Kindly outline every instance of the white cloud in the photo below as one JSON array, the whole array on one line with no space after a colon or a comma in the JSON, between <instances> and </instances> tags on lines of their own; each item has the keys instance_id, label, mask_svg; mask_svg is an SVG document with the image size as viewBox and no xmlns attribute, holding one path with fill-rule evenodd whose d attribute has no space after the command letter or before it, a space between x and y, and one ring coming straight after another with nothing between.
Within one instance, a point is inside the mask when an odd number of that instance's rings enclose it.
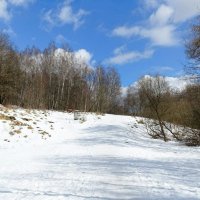
<instances>
[{"instance_id":1,"label":"white cloud","mask_svg":"<svg viewBox=\"0 0 200 200\"><path fill-rule=\"evenodd\" d=\"M48 27L49 25L52 27L58 25L63 25L67 24L72 25L74 30L78 29L80 26L84 24L84 16L88 15L88 12L82 9L79 9L76 13L73 9L71 5L72 1L68 1L65 1L63 5L59 8L56 10L50 10L45 13L44 14L43 19L46 23L47 21Z\"/></svg>"},{"instance_id":2,"label":"white cloud","mask_svg":"<svg viewBox=\"0 0 200 200\"><path fill-rule=\"evenodd\" d=\"M12 14L11 10L13 9L10 9L14 6L26 6L30 3L36 0L0 0L0 19L1 19L6 22L10 20L12 18Z\"/></svg>"},{"instance_id":3,"label":"white cloud","mask_svg":"<svg viewBox=\"0 0 200 200\"><path fill-rule=\"evenodd\" d=\"M122 49L118 48L114 50L114 56L105 60L105 63L108 64L113 64L120 65L134 62L135 61L141 60L142 59L146 59L152 57L152 56L154 52L153 50L146 50L143 52L134 51L124 52Z\"/></svg>"},{"instance_id":4,"label":"white cloud","mask_svg":"<svg viewBox=\"0 0 200 200\"><path fill-rule=\"evenodd\" d=\"M158 7L159 3L159 1L157 0L144 0L144 2L143 2L145 6L145 7L149 9Z\"/></svg>"},{"instance_id":5,"label":"white cloud","mask_svg":"<svg viewBox=\"0 0 200 200\"><path fill-rule=\"evenodd\" d=\"M170 88L176 90L181 91L185 89L190 83L191 85L191 80L186 76L175 77L171 77L165 76L167 77L164 77ZM144 77L151 78L155 78L149 75L145 75Z\"/></svg>"},{"instance_id":6,"label":"white cloud","mask_svg":"<svg viewBox=\"0 0 200 200\"><path fill-rule=\"evenodd\" d=\"M149 18L149 20L153 27L156 23L156 26L162 26L167 24L172 20L172 16L174 12L174 10L170 7L166 5L162 4Z\"/></svg>"},{"instance_id":7,"label":"white cloud","mask_svg":"<svg viewBox=\"0 0 200 200\"><path fill-rule=\"evenodd\" d=\"M181 91L182 90L184 90L187 86L187 85L191 84L191 81L186 77L165 77L165 79L168 83L170 87L170 88Z\"/></svg>"},{"instance_id":8,"label":"white cloud","mask_svg":"<svg viewBox=\"0 0 200 200\"><path fill-rule=\"evenodd\" d=\"M61 22L61 23L66 24L72 24L75 30L81 26L84 22L84 21L83 17L88 14L85 10L81 9L79 9L79 11L75 13L70 5L69 6L68 4L63 7L62 8L59 13L58 16L58 17Z\"/></svg>"},{"instance_id":9,"label":"white cloud","mask_svg":"<svg viewBox=\"0 0 200 200\"><path fill-rule=\"evenodd\" d=\"M70 57L73 57L75 62L80 65L85 64L91 67L93 61L92 59L93 55L85 49L80 49L74 52L65 51L64 49L60 48L59 48L55 50L55 53L54 53L57 58L62 57L60 56L64 56L66 55Z\"/></svg>"},{"instance_id":10,"label":"white cloud","mask_svg":"<svg viewBox=\"0 0 200 200\"><path fill-rule=\"evenodd\" d=\"M112 31L112 35L117 36L129 38L135 35L139 35L141 31L141 28L136 26L129 27L127 26L120 26L116 28Z\"/></svg>"},{"instance_id":11,"label":"white cloud","mask_svg":"<svg viewBox=\"0 0 200 200\"><path fill-rule=\"evenodd\" d=\"M179 42L176 31L176 26L172 23L172 19L174 12L173 8L170 7L164 4L161 4L149 17L145 25L141 26L121 26L117 27L112 31L112 35L126 38L130 38L136 36L150 40L151 44L155 46L170 46L177 45Z\"/></svg>"},{"instance_id":12,"label":"white cloud","mask_svg":"<svg viewBox=\"0 0 200 200\"><path fill-rule=\"evenodd\" d=\"M192 18L196 16L200 13L200 1L198 0L165 0L166 4L171 7L174 11L173 19L175 23L182 22L183 22Z\"/></svg>"},{"instance_id":13,"label":"white cloud","mask_svg":"<svg viewBox=\"0 0 200 200\"><path fill-rule=\"evenodd\" d=\"M151 45L158 46L173 46L179 44L178 33L177 29L180 23L184 22L196 16L200 13L200 0L151 0L144 2L146 7L150 8L152 13L146 21L142 25L138 26L121 26L117 27L112 31L112 35L127 38L129 38L137 36L141 38L150 39ZM153 2L153 6L149 5Z\"/></svg>"},{"instance_id":14,"label":"white cloud","mask_svg":"<svg viewBox=\"0 0 200 200\"><path fill-rule=\"evenodd\" d=\"M135 36L138 36L142 38L146 38L150 40L153 45L160 46L172 46L177 44L178 43L178 39L176 38L175 27L172 25L167 25L163 26L157 26L148 28L138 27L139 26L135 27L136 26L131 27L123 26L115 28L112 33L114 36L118 36L128 38Z\"/></svg>"},{"instance_id":15,"label":"white cloud","mask_svg":"<svg viewBox=\"0 0 200 200\"><path fill-rule=\"evenodd\" d=\"M119 47L115 49L114 49L113 53L116 55L123 53L125 50L126 52L126 45L123 45Z\"/></svg>"},{"instance_id":16,"label":"white cloud","mask_svg":"<svg viewBox=\"0 0 200 200\"><path fill-rule=\"evenodd\" d=\"M8 0L8 2L16 6L26 6L30 3L34 2L36 0Z\"/></svg>"},{"instance_id":17,"label":"white cloud","mask_svg":"<svg viewBox=\"0 0 200 200\"><path fill-rule=\"evenodd\" d=\"M55 20L54 22L53 15L53 11L52 10L48 10L45 14L44 12L43 19L46 23L47 21L48 27L47 29L50 27L54 26Z\"/></svg>"},{"instance_id":18,"label":"white cloud","mask_svg":"<svg viewBox=\"0 0 200 200\"><path fill-rule=\"evenodd\" d=\"M121 93L122 97L126 97L128 89L128 87L121 87Z\"/></svg>"},{"instance_id":19,"label":"white cloud","mask_svg":"<svg viewBox=\"0 0 200 200\"><path fill-rule=\"evenodd\" d=\"M170 46L177 45L178 43L178 38L176 36L176 30L174 26L172 25L167 25L165 26L155 27L148 29L141 29L140 36L146 38L150 39L153 45L158 46Z\"/></svg>"},{"instance_id":20,"label":"white cloud","mask_svg":"<svg viewBox=\"0 0 200 200\"><path fill-rule=\"evenodd\" d=\"M88 65L91 65L91 61L93 56L92 55L91 53L84 49L79 49L79 50L74 52L75 57L78 61L79 62L84 64L84 63Z\"/></svg>"},{"instance_id":21,"label":"white cloud","mask_svg":"<svg viewBox=\"0 0 200 200\"><path fill-rule=\"evenodd\" d=\"M10 20L11 16L11 15L8 10L8 4L6 0L1 0L0 7L0 19L2 19L6 21Z\"/></svg>"},{"instance_id":22,"label":"white cloud","mask_svg":"<svg viewBox=\"0 0 200 200\"><path fill-rule=\"evenodd\" d=\"M169 7L174 11L173 17L173 21L176 23L187 21L189 19L198 15L200 11L200 1L198 0L143 0L143 2L145 6L145 8L152 9L158 8L163 4L164 4Z\"/></svg>"},{"instance_id":23,"label":"white cloud","mask_svg":"<svg viewBox=\"0 0 200 200\"><path fill-rule=\"evenodd\" d=\"M181 91L185 89L188 85L192 84L191 80L186 76L174 77L169 77L168 76L164 77L165 80L168 84L170 88L177 91ZM138 81L136 81L131 84L131 85L137 88L138 86ZM145 80L145 78L150 79L148 78L153 79L154 79L154 77L149 75L145 75L144 78Z\"/></svg>"},{"instance_id":24,"label":"white cloud","mask_svg":"<svg viewBox=\"0 0 200 200\"><path fill-rule=\"evenodd\" d=\"M191 80L186 76L181 76L177 77L164 77L169 86L172 90L179 91L183 91L187 86L192 84ZM121 92L123 97L126 97L127 94L128 86L126 87L121 87ZM136 89L138 88L138 81L136 81L134 82L130 85ZM153 77L149 75L145 75L144 78L153 78Z\"/></svg>"}]
</instances>

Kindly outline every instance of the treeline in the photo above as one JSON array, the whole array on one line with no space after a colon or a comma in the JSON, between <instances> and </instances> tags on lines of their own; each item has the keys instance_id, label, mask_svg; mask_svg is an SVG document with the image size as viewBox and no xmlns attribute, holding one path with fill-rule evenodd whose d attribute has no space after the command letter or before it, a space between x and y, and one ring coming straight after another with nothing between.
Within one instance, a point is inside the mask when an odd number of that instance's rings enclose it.
<instances>
[{"instance_id":1,"label":"treeline","mask_svg":"<svg viewBox=\"0 0 200 200\"><path fill-rule=\"evenodd\" d=\"M158 76L148 76L144 77L139 80L137 85L129 87L127 93L125 100L125 111L128 113L133 115L145 117L143 122L146 126L148 132L151 137L155 138L160 138L167 141L173 137L177 140L193 146L200 145L200 84L196 83L187 86L184 90L180 91L174 91L169 85L165 78L157 75Z\"/></svg>"},{"instance_id":2,"label":"treeline","mask_svg":"<svg viewBox=\"0 0 200 200\"><path fill-rule=\"evenodd\" d=\"M47 48L42 51L34 47L32 48L28 48L22 52L17 52L14 48L7 35L0 33L0 104L12 104L27 108L51 109L58 110L75 110L112 113L118 113L119 109L118 105L121 85L119 75L114 68L107 68L100 66L93 68L75 58L74 53L69 48L65 47L59 50L53 42Z\"/></svg>"}]
</instances>

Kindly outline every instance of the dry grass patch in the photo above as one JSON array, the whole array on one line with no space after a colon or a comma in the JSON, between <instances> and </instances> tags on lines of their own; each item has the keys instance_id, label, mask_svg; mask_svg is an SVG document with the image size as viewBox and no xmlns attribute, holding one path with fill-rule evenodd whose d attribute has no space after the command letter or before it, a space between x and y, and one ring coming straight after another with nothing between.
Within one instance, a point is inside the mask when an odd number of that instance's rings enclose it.
<instances>
[{"instance_id":1,"label":"dry grass patch","mask_svg":"<svg viewBox=\"0 0 200 200\"><path fill-rule=\"evenodd\" d=\"M13 131L17 134L21 134L21 130L15 130Z\"/></svg>"},{"instance_id":2,"label":"dry grass patch","mask_svg":"<svg viewBox=\"0 0 200 200\"><path fill-rule=\"evenodd\" d=\"M33 130L33 127L29 125L27 128L30 130Z\"/></svg>"},{"instance_id":3,"label":"dry grass patch","mask_svg":"<svg viewBox=\"0 0 200 200\"><path fill-rule=\"evenodd\" d=\"M9 116L3 115L5 114L0 114L0 120L10 120Z\"/></svg>"}]
</instances>

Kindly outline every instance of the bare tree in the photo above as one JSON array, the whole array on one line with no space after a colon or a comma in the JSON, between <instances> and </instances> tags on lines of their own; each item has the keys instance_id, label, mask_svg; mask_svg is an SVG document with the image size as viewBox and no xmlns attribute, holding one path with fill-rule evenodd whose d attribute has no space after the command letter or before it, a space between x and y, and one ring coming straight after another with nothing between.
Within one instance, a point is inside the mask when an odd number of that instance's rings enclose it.
<instances>
[{"instance_id":1,"label":"bare tree","mask_svg":"<svg viewBox=\"0 0 200 200\"><path fill-rule=\"evenodd\" d=\"M106 92L107 100L107 112L110 113L117 113L118 111L119 105L120 103L119 98L121 94L121 86L120 79L119 75L115 69L116 68L111 67L109 69L108 67L106 74L108 75L106 76L107 82L107 88Z\"/></svg>"},{"instance_id":2,"label":"bare tree","mask_svg":"<svg viewBox=\"0 0 200 200\"><path fill-rule=\"evenodd\" d=\"M144 106L145 108L145 113L147 117L152 118L148 120L147 121L146 125L147 125L148 132L152 137L157 138L163 138L164 141L168 141L165 129L164 119L164 115L168 109L168 107L166 103L166 97L169 93L169 87L167 83L164 78L159 76L154 76L156 77L145 77L139 81L138 86L139 84L139 88L140 96L142 96L146 101Z\"/></svg>"},{"instance_id":3,"label":"bare tree","mask_svg":"<svg viewBox=\"0 0 200 200\"><path fill-rule=\"evenodd\" d=\"M200 16L199 16L194 20L196 20L195 24L192 26L191 31L191 36L187 42L186 45L186 54L189 60L189 64L186 66L186 70L188 73L194 75L191 77L199 81L200 81Z\"/></svg>"},{"instance_id":4,"label":"bare tree","mask_svg":"<svg viewBox=\"0 0 200 200\"><path fill-rule=\"evenodd\" d=\"M18 103L19 95L19 90L21 83L21 71L19 65L19 59L17 54L10 41L8 36L4 34L0 33L0 104L16 104Z\"/></svg>"},{"instance_id":5,"label":"bare tree","mask_svg":"<svg viewBox=\"0 0 200 200\"><path fill-rule=\"evenodd\" d=\"M125 98L124 99L124 110L126 114L135 115L141 115L142 111L141 113L141 108L139 95L137 87L136 87L132 85L128 87Z\"/></svg>"}]
</instances>

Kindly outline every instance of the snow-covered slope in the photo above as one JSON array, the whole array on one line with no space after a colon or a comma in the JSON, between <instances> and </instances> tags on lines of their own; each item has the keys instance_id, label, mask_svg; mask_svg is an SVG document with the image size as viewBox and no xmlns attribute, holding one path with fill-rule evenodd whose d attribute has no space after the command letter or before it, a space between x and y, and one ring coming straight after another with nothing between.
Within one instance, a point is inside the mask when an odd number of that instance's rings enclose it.
<instances>
[{"instance_id":1,"label":"snow-covered slope","mask_svg":"<svg viewBox=\"0 0 200 200\"><path fill-rule=\"evenodd\" d=\"M16 109L7 109L0 107L0 114L0 199L7 200L48 200L79 199L107 199L111 200L140 199L200 199L200 148L193 148L185 147L173 142L165 143L159 140L153 140L147 135L143 124L139 123L140 119L131 117L124 116L87 114L85 122L73 120L73 114L59 112Z\"/></svg>"}]
</instances>

